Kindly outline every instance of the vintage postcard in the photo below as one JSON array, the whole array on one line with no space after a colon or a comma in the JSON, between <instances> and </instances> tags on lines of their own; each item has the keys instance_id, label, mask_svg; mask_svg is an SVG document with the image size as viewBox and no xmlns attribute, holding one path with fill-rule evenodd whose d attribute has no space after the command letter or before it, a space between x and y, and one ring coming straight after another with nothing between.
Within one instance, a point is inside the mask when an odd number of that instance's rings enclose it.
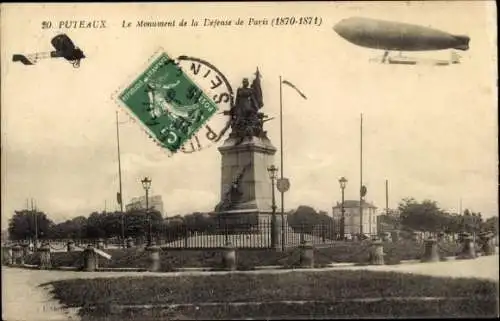
<instances>
[{"instance_id":1,"label":"vintage postcard","mask_svg":"<svg viewBox=\"0 0 500 321\"><path fill-rule=\"evenodd\" d=\"M2 319L11 321L78 320L204 320L498 317L498 121L497 28L496 5L494 1L362 1L294 2L98 3L6 3L0 5L1 91Z\"/></svg>"}]
</instances>

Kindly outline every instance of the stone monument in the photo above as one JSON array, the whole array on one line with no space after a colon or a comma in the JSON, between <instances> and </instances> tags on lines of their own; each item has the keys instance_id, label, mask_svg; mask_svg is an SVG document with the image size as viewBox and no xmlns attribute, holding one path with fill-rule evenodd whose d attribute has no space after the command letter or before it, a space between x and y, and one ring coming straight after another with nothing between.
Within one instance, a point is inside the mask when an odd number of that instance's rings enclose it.
<instances>
[{"instance_id":1,"label":"stone monument","mask_svg":"<svg viewBox=\"0 0 500 321\"><path fill-rule=\"evenodd\" d=\"M235 102L230 111L224 113L230 117L231 134L218 149L221 154L221 186L220 201L215 210L220 224L232 230L244 229L263 232L264 230L269 231L272 220L272 183L267 169L274 164L274 156L276 149L271 142L263 128L263 124L268 116L259 111L264 106L260 81L260 75L257 68L256 76L250 86L247 78L243 79L242 87L238 88ZM276 213L276 226L281 226L280 214Z\"/></svg>"}]
</instances>

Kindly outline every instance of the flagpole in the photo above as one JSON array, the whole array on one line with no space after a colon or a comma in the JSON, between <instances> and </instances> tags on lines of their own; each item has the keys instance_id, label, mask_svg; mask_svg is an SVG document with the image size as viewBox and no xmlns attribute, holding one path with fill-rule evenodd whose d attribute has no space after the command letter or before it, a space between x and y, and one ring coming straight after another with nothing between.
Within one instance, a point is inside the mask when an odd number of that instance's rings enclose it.
<instances>
[{"instance_id":1,"label":"flagpole","mask_svg":"<svg viewBox=\"0 0 500 321\"><path fill-rule=\"evenodd\" d=\"M386 211L386 215L389 215L389 208L388 204L389 200L388 191L388 181L386 178L385 183L385 195L386 193L385 198L386 196L385 203Z\"/></svg>"},{"instance_id":2,"label":"flagpole","mask_svg":"<svg viewBox=\"0 0 500 321\"><path fill-rule=\"evenodd\" d=\"M124 222L123 203L122 188L121 167L120 146L119 133L118 112L117 110L116 113L116 120L117 142L118 162L119 184L119 192L120 196L119 198L121 218L121 232L122 242L125 242L124 229Z\"/></svg>"},{"instance_id":3,"label":"flagpole","mask_svg":"<svg viewBox=\"0 0 500 321\"><path fill-rule=\"evenodd\" d=\"M360 203L359 207L360 217L360 237L363 233L363 207L362 203L363 199L362 191L363 183L363 131L363 115L361 112L360 131Z\"/></svg>"},{"instance_id":4,"label":"flagpole","mask_svg":"<svg viewBox=\"0 0 500 321\"><path fill-rule=\"evenodd\" d=\"M283 182L284 175L283 170L284 165L283 158L283 118L282 111L283 107L282 90L282 78L281 76L279 77L280 83L280 177ZM284 210L284 191L281 191L281 227L282 251L286 250L285 249L285 233Z\"/></svg>"},{"instance_id":5,"label":"flagpole","mask_svg":"<svg viewBox=\"0 0 500 321\"><path fill-rule=\"evenodd\" d=\"M37 214L35 208L33 204L33 197L31 200L31 206L32 212L34 216L35 234L35 247L38 241L38 225Z\"/></svg>"}]
</instances>

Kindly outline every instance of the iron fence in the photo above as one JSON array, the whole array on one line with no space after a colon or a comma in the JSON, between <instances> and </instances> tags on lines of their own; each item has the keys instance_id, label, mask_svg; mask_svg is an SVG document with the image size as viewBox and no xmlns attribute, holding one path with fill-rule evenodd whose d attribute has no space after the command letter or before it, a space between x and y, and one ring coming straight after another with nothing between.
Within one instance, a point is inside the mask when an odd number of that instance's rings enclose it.
<instances>
[{"instance_id":1,"label":"iron fence","mask_svg":"<svg viewBox=\"0 0 500 321\"><path fill-rule=\"evenodd\" d=\"M255 224L234 224L230 226L219 224L208 224L204 226L186 226L185 224L169 225L154 229L151 237L155 244L166 248L179 249L190 248L188 249L217 248L224 247L228 242L238 248L273 248L273 224L271 220L262 220ZM402 231L398 233L387 233L356 235L348 234L342 239L337 226L333 224L286 224L285 229L281 230L281 223L277 222L275 232L275 239L274 246L281 247L295 247L305 241L309 242L318 247L331 246L340 241L348 241L355 242L380 238L386 240L410 239L422 243L429 233L418 233L414 231ZM106 248L120 248L126 246L139 246L146 245L149 236L146 232L140 235L126 236L126 240L116 237L111 238L75 239L47 239L52 251L66 251L68 242L72 241L77 250L85 247L89 244ZM20 241L10 241L10 244L18 243L33 247L33 240L22 240ZM43 240L39 240L38 247L40 245Z\"/></svg>"}]
</instances>

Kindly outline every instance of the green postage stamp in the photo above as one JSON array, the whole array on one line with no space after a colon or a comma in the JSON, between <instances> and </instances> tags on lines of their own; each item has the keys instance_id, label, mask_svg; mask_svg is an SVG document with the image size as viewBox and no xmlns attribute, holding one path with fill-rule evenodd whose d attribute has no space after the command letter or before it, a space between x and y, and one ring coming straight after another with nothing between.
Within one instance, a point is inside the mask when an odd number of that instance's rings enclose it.
<instances>
[{"instance_id":1,"label":"green postage stamp","mask_svg":"<svg viewBox=\"0 0 500 321\"><path fill-rule=\"evenodd\" d=\"M116 97L121 103L126 108L142 123L148 133L163 147L167 149L172 153L176 152L203 126L205 122L217 112L218 107L182 70L177 63L163 51L137 78Z\"/></svg>"}]
</instances>

